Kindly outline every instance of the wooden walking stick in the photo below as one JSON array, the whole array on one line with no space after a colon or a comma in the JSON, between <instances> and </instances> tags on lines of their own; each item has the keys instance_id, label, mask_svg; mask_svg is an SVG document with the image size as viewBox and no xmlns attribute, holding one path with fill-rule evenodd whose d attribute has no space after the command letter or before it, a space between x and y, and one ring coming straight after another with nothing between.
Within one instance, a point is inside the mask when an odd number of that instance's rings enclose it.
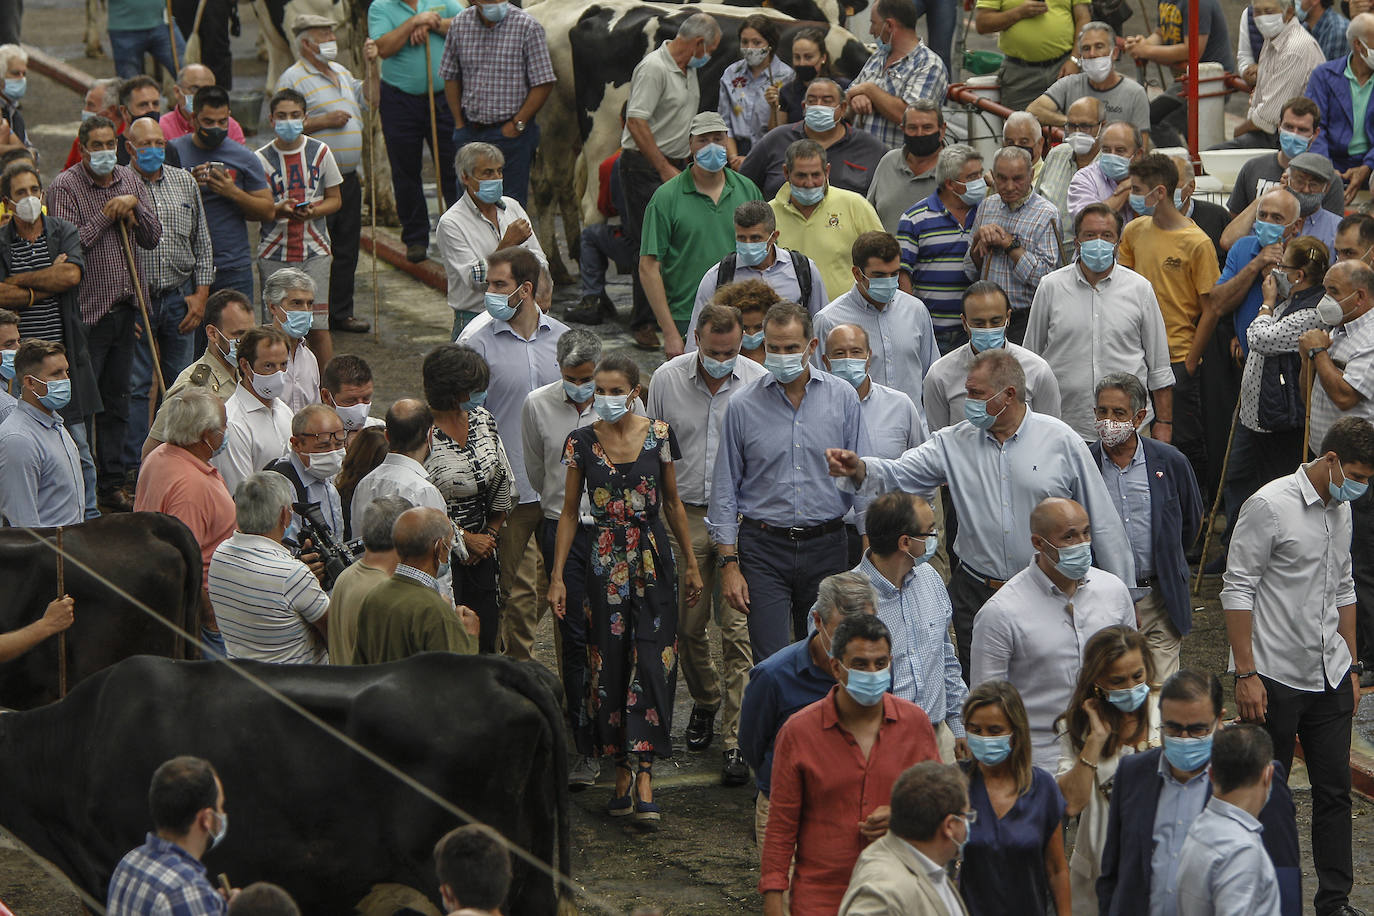
<instances>
[{"instance_id":1,"label":"wooden walking stick","mask_svg":"<svg viewBox=\"0 0 1374 916\"><path fill-rule=\"evenodd\" d=\"M153 364L153 390L159 399L166 393L161 367L159 352L155 339L155 330L151 324L149 311L142 282L139 276L131 245L126 222L122 218L119 222L122 244L143 322L146 338Z\"/></svg>"},{"instance_id":2,"label":"wooden walking stick","mask_svg":"<svg viewBox=\"0 0 1374 916\"><path fill-rule=\"evenodd\" d=\"M170 52L173 65L172 79L175 81L178 77L181 65L179 59L175 42L176 34L175 20L172 8L172 0L166 0L166 6L167 26L169 34Z\"/></svg>"},{"instance_id":3,"label":"wooden walking stick","mask_svg":"<svg viewBox=\"0 0 1374 916\"><path fill-rule=\"evenodd\" d=\"M67 633L65 629L59 634L58 647L59 658L58 665L59 689L59 698L65 698L68 691L68 647ZM55 532L57 596L59 600L65 596L64 555L63 548L63 526L58 526Z\"/></svg>"},{"instance_id":4,"label":"wooden walking stick","mask_svg":"<svg viewBox=\"0 0 1374 916\"><path fill-rule=\"evenodd\" d=\"M1195 596L1200 594L1202 580L1207 562L1207 556L1212 542L1215 518L1221 504L1225 486L1225 481L1240 411L1240 398L1238 398L1233 414L1229 435L1216 494L1210 511L1208 515L1203 549L1197 572L1192 585L1191 593Z\"/></svg>"},{"instance_id":5,"label":"wooden walking stick","mask_svg":"<svg viewBox=\"0 0 1374 916\"><path fill-rule=\"evenodd\" d=\"M373 329L375 343L380 341L380 322L378 280L378 262L376 224L377 193L375 169L376 123L376 104L369 111L369 122L368 141L366 145L369 188L369 197L371 252L371 271L374 312ZM368 61L369 70L378 66L377 61ZM426 47L428 57L428 41ZM369 73L369 81L373 74Z\"/></svg>"},{"instance_id":6,"label":"wooden walking stick","mask_svg":"<svg viewBox=\"0 0 1374 916\"><path fill-rule=\"evenodd\" d=\"M431 134L431 148L434 161L436 196L440 202L440 210L443 211L443 190L441 177L436 108L432 64L432 55L428 33L425 39L426 74L428 103Z\"/></svg>"}]
</instances>

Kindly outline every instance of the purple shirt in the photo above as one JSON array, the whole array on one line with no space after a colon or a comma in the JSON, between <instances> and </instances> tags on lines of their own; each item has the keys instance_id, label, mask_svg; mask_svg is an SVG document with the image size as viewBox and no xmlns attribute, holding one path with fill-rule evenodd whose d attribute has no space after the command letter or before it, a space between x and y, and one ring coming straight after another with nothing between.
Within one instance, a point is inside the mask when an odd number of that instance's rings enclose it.
<instances>
[{"instance_id":1,"label":"purple shirt","mask_svg":"<svg viewBox=\"0 0 1374 916\"><path fill-rule=\"evenodd\" d=\"M1095 160L1088 165L1078 170L1070 181L1067 198L1069 218L1073 220L1082 209L1091 204L1105 202L1118 188L1119 183L1108 178L1096 159Z\"/></svg>"}]
</instances>

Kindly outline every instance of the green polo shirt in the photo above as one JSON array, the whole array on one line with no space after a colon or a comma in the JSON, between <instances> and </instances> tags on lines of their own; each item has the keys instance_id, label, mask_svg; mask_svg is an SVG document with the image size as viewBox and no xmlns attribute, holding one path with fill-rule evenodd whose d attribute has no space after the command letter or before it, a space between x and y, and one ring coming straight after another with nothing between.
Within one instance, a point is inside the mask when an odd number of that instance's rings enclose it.
<instances>
[{"instance_id":1,"label":"green polo shirt","mask_svg":"<svg viewBox=\"0 0 1374 916\"><path fill-rule=\"evenodd\" d=\"M725 169L725 184L717 203L697 189L689 167L656 190L645 212L639 254L657 257L660 264L667 300L675 320L682 321L690 319L697 290L706 271L735 249L733 215L736 207L747 201L763 199L760 191L752 181L729 169Z\"/></svg>"},{"instance_id":2,"label":"green polo shirt","mask_svg":"<svg viewBox=\"0 0 1374 916\"><path fill-rule=\"evenodd\" d=\"M449 19L461 12L463 6L456 0L417 0L415 9L404 0L373 0L367 11L368 34L374 41L391 31L419 12L435 11L444 19ZM423 46L410 44L408 40L397 53L381 60L381 79L388 84L409 94L422 95L428 91L425 73L425 50ZM433 72L433 84L437 95L443 94L444 82L439 71L445 43L445 36L431 31L428 36Z\"/></svg>"},{"instance_id":3,"label":"green polo shirt","mask_svg":"<svg viewBox=\"0 0 1374 916\"><path fill-rule=\"evenodd\" d=\"M1347 54L1347 63L1344 74L1349 83L1351 94L1353 134L1347 150L1350 157L1361 157L1370 149L1365 130L1361 128L1365 123L1367 109L1374 86L1374 76L1361 87L1352 69Z\"/></svg>"}]
</instances>

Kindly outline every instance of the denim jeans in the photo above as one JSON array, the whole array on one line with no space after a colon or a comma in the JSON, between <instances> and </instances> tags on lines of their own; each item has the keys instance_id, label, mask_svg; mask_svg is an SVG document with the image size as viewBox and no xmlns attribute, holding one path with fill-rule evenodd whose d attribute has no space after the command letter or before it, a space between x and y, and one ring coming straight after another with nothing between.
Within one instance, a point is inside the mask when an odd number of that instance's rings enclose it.
<instances>
[{"instance_id":1,"label":"denim jeans","mask_svg":"<svg viewBox=\"0 0 1374 916\"><path fill-rule=\"evenodd\" d=\"M96 377L103 409L94 419L96 435L97 483L100 491L107 492L123 486L125 469L123 457L128 418L132 355L136 341L133 334L135 311L128 299L118 303L95 324L87 327L88 348L92 370Z\"/></svg>"},{"instance_id":2,"label":"denim jeans","mask_svg":"<svg viewBox=\"0 0 1374 916\"><path fill-rule=\"evenodd\" d=\"M815 601L821 579L847 569L847 536L843 528L808 540L797 541L742 523L739 530L737 545L740 567L749 591L748 623L754 663L760 662L806 635L808 614Z\"/></svg>"},{"instance_id":3,"label":"denim jeans","mask_svg":"<svg viewBox=\"0 0 1374 916\"><path fill-rule=\"evenodd\" d=\"M380 116L391 172L398 217L401 223L401 240L407 246L429 244L430 220L421 177L426 146L432 140L427 96L408 93L383 81L380 85ZM459 192L454 165L456 150L453 142L454 124L441 86L434 99L437 126L439 175L435 182L441 185L445 207L457 202Z\"/></svg>"},{"instance_id":4,"label":"denim jeans","mask_svg":"<svg viewBox=\"0 0 1374 916\"><path fill-rule=\"evenodd\" d=\"M249 264L242 267L229 269L216 267L215 277L208 290L212 294L223 289L232 289L242 294L250 304L254 302L255 291L252 266ZM203 353L207 346L207 341L204 322L193 331L193 353Z\"/></svg>"},{"instance_id":5,"label":"denim jeans","mask_svg":"<svg viewBox=\"0 0 1374 916\"><path fill-rule=\"evenodd\" d=\"M176 328L186 314L185 290L176 288L153 294L150 302L164 385L170 387L176 378L193 360L193 334L181 334ZM125 441L123 460L126 468L137 468L141 462L141 451L149 430L148 410L153 381L151 356L146 339L141 337L134 342L130 382L129 420ZM142 320L140 316L134 321L137 327L142 329Z\"/></svg>"},{"instance_id":6,"label":"denim jeans","mask_svg":"<svg viewBox=\"0 0 1374 916\"><path fill-rule=\"evenodd\" d=\"M68 424L66 427L77 448L81 464L85 494L84 516L87 521L101 516L97 503L97 479L94 458L90 447L87 426L90 420Z\"/></svg>"},{"instance_id":7,"label":"denim jeans","mask_svg":"<svg viewBox=\"0 0 1374 916\"><path fill-rule=\"evenodd\" d=\"M149 54L170 73L174 74L178 71L174 64L169 42L169 33L175 33L177 45L176 53L177 61L185 61L185 42L179 30L174 28L170 29L164 24L148 29L119 30L109 29L109 35L113 59L118 77L125 81L143 72L143 57L145 53Z\"/></svg>"},{"instance_id":8,"label":"denim jeans","mask_svg":"<svg viewBox=\"0 0 1374 916\"><path fill-rule=\"evenodd\" d=\"M944 62L949 73L955 73L951 63L952 47L957 15L960 5L952 0L913 0L917 17L926 15L927 44Z\"/></svg>"},{"instance_id":9,"label":"denim jeans","mask_svg":"<svg viewBox=\"0 0 1374 916\"><path fill-rule=\"evenodd\" d=\"M501 150L505 158L503 177L503 191L505 195L513 198L524 208L528 208L529 179L532 160L540 135L540 129L536 123L530 122L525 130L514 138L507 138L501 131L501 124L478 131L466 126L453 131L453 144L460 148L467 143L478 141L492 144Z\"/></svg>"},{"instance_id":10,"label":"denim jeans","mask_svg":"<svg viewBox=\"0 0 1374 916\"><path fill-rule=\"evenodd\" d=\"M582 298L597 297L604 293L607 271L610 263L614 262L621 273L627 273L633 268L636 252L635 242L627 237L620 227L604 223L588 225L582 230L579 260Z\"/></svg>"}]
</instances>

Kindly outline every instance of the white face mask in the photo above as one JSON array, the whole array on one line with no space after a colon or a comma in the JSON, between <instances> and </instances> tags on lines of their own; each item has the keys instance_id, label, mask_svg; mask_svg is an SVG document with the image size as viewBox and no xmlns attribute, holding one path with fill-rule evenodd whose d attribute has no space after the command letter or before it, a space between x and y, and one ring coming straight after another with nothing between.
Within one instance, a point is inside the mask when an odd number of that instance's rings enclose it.
<instances>
[{"instance_id":1,"label":"white face mask","mask_svg":"<svg viewBox=\"0 0 1374 916\"><path fill-rule=\"evenodd\" d=\"M1096 82L1102 82L1111 74L1113 63L1112 56L1108 54L1100 57L1092 58L1084 58L1080 60L1080 67L1089 80Z\"/></svg>"},{"instance_id":2,"label":"white face mask","mask_svg":"<svg viewBox=\"0 0 1374 916\"><path fill-rule=\"evenodd\" d=\"M363 428L369 415L370 403L361 403L345 407L336 406L334 409L342 421L346 431L352 432Z\"/></svg>"},{"instance_id":3,"label":"white face mask","mask_svg":"<svg viewBox=\"0 0 1374 916\"><path fill-rule=\"evenodd\" d=\"M278 398L284 393L287 383L287 373L283 370L276 373L265 375L261 375L255 372L252 373L252 388L259 396L267 400Z\"/></svg>"},{"instance_id":4,"label":"white face mask","mask_svg":"<svg viewBox=\"0 0 1374 916\"><path fill-rule=\"evenodd\" d=\"M327 41L318 43L318 54L323 60L332 61L336 59L338 54L338 47L336 41Z\"/></svg>"},{"instance_id":5,"label":"white face mask","mask_svg":"<svg viewBox=\"0 0 1374 916\"><path fill-rule=\"evenodd\" d=\"M343 447L326 452L316 453L308 455L309 463L306 469L311 476L322 482L333 478L341 472L345 451Z\"/></svg>"},{"instance_id":6,"label":"white face mask","mask_svg":"<svg viewBox=\"0 0 1374 916\"><path fill-rule=\"evenodd\" d=\"M37 220L41 214L42 204L41 199L36 196L29 196L17 202L14 209L15 215L21 220L27 223L31 223Z\"/></svg>"},{"instance_id":7,"label":"white face mask","mask_svg":"<svg viewBox=\"0 0 1374 916\"><path fill-rule=\"evenodd\" d=\"M1266 39L1275 37L1283 28L1284 22L1282 14L1271 14L1267 15L1255 16L1253 19L1255 26Z\"/></svg>"}]
</instances>

